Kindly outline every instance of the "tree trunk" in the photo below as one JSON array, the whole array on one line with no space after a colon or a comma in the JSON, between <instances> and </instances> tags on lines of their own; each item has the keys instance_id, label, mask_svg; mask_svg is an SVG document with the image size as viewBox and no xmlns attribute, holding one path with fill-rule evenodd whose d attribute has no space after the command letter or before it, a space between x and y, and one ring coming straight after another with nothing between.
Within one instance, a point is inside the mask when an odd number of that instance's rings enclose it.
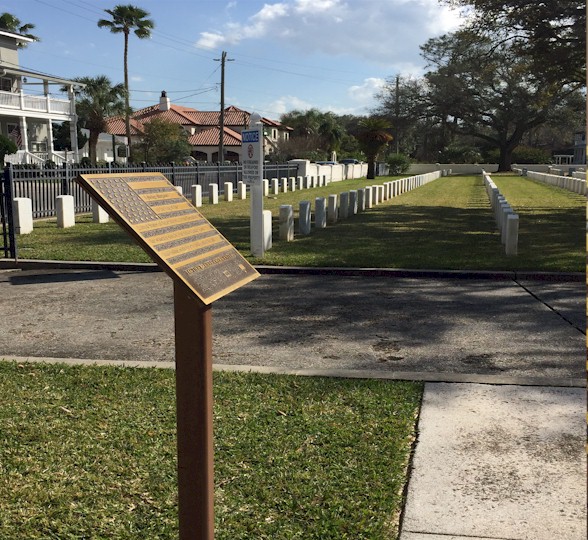
<instances>
[{"instance_id":1,"label":"tree trunk","mask_svg":"<svg viewBox=\"0 0 588 540\"><path fill-rule=\"evenodd\" d=\"M89 136L89 158L92 165L96 166L97 154L97 145L99 136L99 132L96 132L91 130Z\"/></svg>"},{"instance_id":2,"label":"tree trunk","mask_svg":"<svg viewBox=\"0 0 588 540\"><path fill-rule=\"evenodd\" d=\"M368 159L368 166L367 177L366 177L368 180L373 179L375 179L375 160L373 159Z\"/></svg>"},{"instance_id":3,"label":"tree trunk","mask_svg":"<svg viewBox=\"0 0 588 540\"><path fill-rule=\"evenodd\" d=\"M512 153L514 149L509 146L505 146L500 148L499 167L497 172L506 172L511 171L512 157Z\"/></svg>"},{"instance_id":4,"label":"tree trunk","mask_svg":"<svg viewBox=\"0 0 588 540\"><path fill-rule=\"evenodd\" d=\"M128 43L129 35L128 31L125 31L124 36L124 75L125 97L125 124L127 143L129 151L129 155L128 159L131 163L133 160L133 151L131 143L130 113L130 100L129 91L128 68Z\"/></svg>"}]
</instances>

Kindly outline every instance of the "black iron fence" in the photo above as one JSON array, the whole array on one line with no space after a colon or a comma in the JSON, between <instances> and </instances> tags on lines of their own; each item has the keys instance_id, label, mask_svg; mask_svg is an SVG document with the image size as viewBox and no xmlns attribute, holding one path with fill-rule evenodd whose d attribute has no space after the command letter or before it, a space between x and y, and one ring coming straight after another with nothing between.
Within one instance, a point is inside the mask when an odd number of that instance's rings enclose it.
<instances>
[{"instance_id":1,"label":"black iron fence","mask_svg":"<svg viewBox=\"0 0 588 540\"><path fill-rule=\"evenodd\" d=\"M79 185L76 181L78 174L102 174L144 172L160 172L173 184L181 187L185 196L191 198L192 185L201 185L203 194L207 194L211 183L217 183L222 194L225 182L232 182L236 188L237 182L241 181L243 172L241 164L205 164L183 165L170 164L164 165L151 165L143 164L131 166L121 166L109 164L98 167L82 167L66 164L62 167L42 168L23 165L10 165L5 171L11 183L13 197L26 197L32 200L33 219L55 216L55 200L58 195L74 195L76 213L91 212L91 198ZM297 176L298 168L296 164L285 163L283 164L264 164L264 178L277 178Z\"/></svg>"},{"instance_id":2,"label":"black iron fence","mask_svg":"<svg viewBox=\"0 0 588 540\"><path fill-rule=\"evenodd\" d=\"M17 249L15 237L15 229L14 218L12 210L12 185L7 172L3 171L0 175L0 225L1 229L0 246L0 257L17 259Z\"/></svg>"}]
</instances>

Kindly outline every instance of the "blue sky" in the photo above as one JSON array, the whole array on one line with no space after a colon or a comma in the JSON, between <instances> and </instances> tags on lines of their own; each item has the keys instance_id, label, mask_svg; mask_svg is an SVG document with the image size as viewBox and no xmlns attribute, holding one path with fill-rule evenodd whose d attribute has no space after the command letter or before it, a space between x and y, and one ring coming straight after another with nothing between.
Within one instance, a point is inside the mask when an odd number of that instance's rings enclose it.
<instances>
[{"instance_id":1,"label":"blue sky","mask_svg":"<svg viewBox=\"0 0 588 540\"><path fill-rule=\"evenodd\" d=\"M139 108L157 103L162 90L166 90L172 102L202 110L218 110L220 98L220 58L222 51L228 51L225 78L225 103L278 120L282 113L295 109L305 110L312 107L341 114L367 114L376 103L373 97L385 80L400 75L420 75L425 67L418 48L428 39L456 29L460 21L458 14L434 0L142 0L118 1L84 0L0 0L0 12L9 12L25 23L35 24L34 34L42 39L19 52L21 67L67 78L106 75L115 83L123 82L123 36L97 27L98 18L109 18L103 9L112 9L115 5L132 3L148 11L156 24L150 40L141 40L132 35L129 47L129 69L132 107Z\"/></svg>"}]
</instances>

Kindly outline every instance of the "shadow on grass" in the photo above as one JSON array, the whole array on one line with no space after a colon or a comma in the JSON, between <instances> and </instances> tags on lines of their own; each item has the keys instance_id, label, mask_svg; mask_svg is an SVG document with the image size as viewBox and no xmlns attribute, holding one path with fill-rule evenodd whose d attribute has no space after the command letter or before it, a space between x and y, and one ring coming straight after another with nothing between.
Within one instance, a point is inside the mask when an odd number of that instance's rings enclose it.
<instances>
[{"instance_id":1,"label":"shadow on grass","mask_svg":"<svg viewBox=\"0 0 588 540\"><path fill-rule=\"evenodd\" d=\"M357 215L321 230L316 229L308 236L296 235L294 242L274 241L274 248L266 254L266 264L297 265L307 257L309 266L382 267L438 269L521 270L583 271L582 213L580 209L548 209L540 212L520 213L519 254L515 257L507 257L490 209L393 205L378 208ZM240 245L248 245L248 223L236 228L221 222L217 226L232 240L238 235ZM274 219L274 238L278 237L277 221Z\"/></svg>"}]
</instances>

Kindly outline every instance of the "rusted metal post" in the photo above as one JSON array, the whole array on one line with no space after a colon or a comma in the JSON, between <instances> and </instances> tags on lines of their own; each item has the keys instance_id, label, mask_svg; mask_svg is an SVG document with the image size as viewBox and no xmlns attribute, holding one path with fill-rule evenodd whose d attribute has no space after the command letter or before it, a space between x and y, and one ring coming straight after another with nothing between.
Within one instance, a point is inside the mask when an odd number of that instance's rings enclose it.
<instances>
[{"instance_id":1,"label":"rusted metal post","mask_svg":"<svg viewBox=\"0 0 588 540\"><path fill-rule=\"evenodd\" d=\"M214 522L213 499L214 495L213 448L212 344L212 308L203 303L182 283L174 280L175 339L176 355L177 446L178 464L178 494L179 540L214 540Z\"/></svg>"}]
</instances>

